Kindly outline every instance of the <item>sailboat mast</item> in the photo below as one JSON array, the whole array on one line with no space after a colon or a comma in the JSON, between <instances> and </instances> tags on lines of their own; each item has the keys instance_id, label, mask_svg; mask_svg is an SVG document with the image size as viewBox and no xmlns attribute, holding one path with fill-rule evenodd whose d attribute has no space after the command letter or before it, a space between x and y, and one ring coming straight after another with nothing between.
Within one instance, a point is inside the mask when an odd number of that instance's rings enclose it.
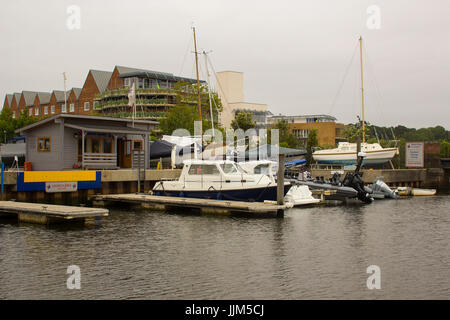
<instances>
[{"instance_id":1,"label":"sailboat mast","mask_svg":"<svg viewBox=\"0 0 450 320\"><path fill-rule=\"evenodd\" d=\"M198 99L198 108L200 119L201 121L202 119L201 106L200 89L199 80L198 61L197 47L196 42L196 38L195 27L192 27L193 31L194 43L195 55L196 69L197 81Z\"/></svg>"},{"instance_id":2,"label":"sailboat mast","mask_svg":"<svg viewBox=\"0 0 450 320\"><path fill-rule=\"evenodd\" d=\"M210 79L210 75L208 67L208 63L207 52L203 51L203 52L205 59L205 66L207 75L208 93L209 97L210 113L211 119L212 135L214 139L214 121L212 105L211 88Z\"/></svg>"},{"instance_id":3,"label":"sailboat mast","mask_svg":"<svg viewBox=\"0 0 450 320\"><path fill-rule=\"evenodd\" d=\"M362 39L361 35L359 39L360 45L360 58L361 76L361 90L362 108L362 120L363 138L363 143L365 143L365 126L364 107L364 92L363 73L363 67L362 48Z\"/></svg>"}]
</instances>

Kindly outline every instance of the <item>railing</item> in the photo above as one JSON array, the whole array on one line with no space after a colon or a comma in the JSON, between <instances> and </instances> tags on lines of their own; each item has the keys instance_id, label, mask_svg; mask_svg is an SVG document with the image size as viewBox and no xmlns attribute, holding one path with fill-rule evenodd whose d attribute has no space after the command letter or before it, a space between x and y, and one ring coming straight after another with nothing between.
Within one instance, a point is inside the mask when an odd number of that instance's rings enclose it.
<instances>
[{"instance_id":1,"label":"railing","mask_svg":"<svg viewBox=\"0 0 450 320\"><path fill-rule=\"evenodd\" d=\"M117 167L117 157L116 153L85 153L83 156L83 167L96 168L113 168Z\"/></svg>"},{"instance_id":2,"label":"railing","mask_svg":"<svg viewBox=\"0 0 450 320\"><path fill-rule=\"evenodd\" d=\"M143 89L136 89L136 95L176 95L177 91L173 89L165 88L159 88L161 89L153 88L147 88ZM109 97L118 96L128 96L129 91L128 87L123 89L109 90L104 92L104 93L96 95L96 99L101 99Z\"/></svg>"}]
</instances>

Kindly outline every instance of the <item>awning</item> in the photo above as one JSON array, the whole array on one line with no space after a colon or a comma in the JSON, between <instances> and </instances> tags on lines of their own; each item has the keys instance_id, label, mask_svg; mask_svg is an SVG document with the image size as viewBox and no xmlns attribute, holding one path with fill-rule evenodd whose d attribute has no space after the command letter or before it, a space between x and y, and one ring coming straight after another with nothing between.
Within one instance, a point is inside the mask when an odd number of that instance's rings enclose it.
<instances>
[{"instance_id":1,"label":"awning","mask_svg":"<svg viewBox=\"0 0 450 320\"><path fill-rule=\"evenodd\" d=\"M92 125L94 124L84 125L68 123L64 123L64 126L67 127L75 129L82 130L89 132L107 133L116 134L114 133L121 134L149 134L149 132L145 130L141 129L128 127L110 126Z\"/></svg>"}]
</instances>

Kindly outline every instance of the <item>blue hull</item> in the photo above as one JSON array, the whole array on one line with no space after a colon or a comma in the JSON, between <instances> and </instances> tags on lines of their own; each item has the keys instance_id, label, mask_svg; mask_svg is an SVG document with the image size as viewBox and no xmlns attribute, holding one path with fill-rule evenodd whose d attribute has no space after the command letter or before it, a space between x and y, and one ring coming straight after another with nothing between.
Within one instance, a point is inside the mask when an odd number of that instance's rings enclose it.
<instances>
[{"instance_id":1,"label":"blue hull","mask_svg":"<svg viewBox=\"0 0 450 320\"><path fill-rule=\"evenodd\" d=\"M270 187L265 187L248 189L230 190L221 191L217 190L205 191L156 191L154 195L161 196L169 196L177 197L198 198L206 199L225 200L240 201L251 202L262 202L265 200L277 201L277 186L272 186ZM287 193L291 186L292 185L285 185L284 190L284 195Z\"/></svg>"}]
</instances>

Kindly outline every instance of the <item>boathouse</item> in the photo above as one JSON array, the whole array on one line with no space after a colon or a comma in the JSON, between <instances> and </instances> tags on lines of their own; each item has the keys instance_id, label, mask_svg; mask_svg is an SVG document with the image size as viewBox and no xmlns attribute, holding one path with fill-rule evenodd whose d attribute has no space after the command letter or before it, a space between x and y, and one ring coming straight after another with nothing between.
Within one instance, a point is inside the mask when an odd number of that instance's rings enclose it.
<instances>
[{"instance_id":1,"label":"boathouse","mask_svg":"<svg viewBox=\"0 0 450 320\"><path fill-rule=\"evenodd\" d=\"M111 169L144 167L149 168L149 132L157 125L157 121L141 120L81 115L65 114L58 114L17 130L15 132L26 137L25 161L31 162L32 170L49 171L55 170L92 169Z\"/></svg>"}]
</instances>

